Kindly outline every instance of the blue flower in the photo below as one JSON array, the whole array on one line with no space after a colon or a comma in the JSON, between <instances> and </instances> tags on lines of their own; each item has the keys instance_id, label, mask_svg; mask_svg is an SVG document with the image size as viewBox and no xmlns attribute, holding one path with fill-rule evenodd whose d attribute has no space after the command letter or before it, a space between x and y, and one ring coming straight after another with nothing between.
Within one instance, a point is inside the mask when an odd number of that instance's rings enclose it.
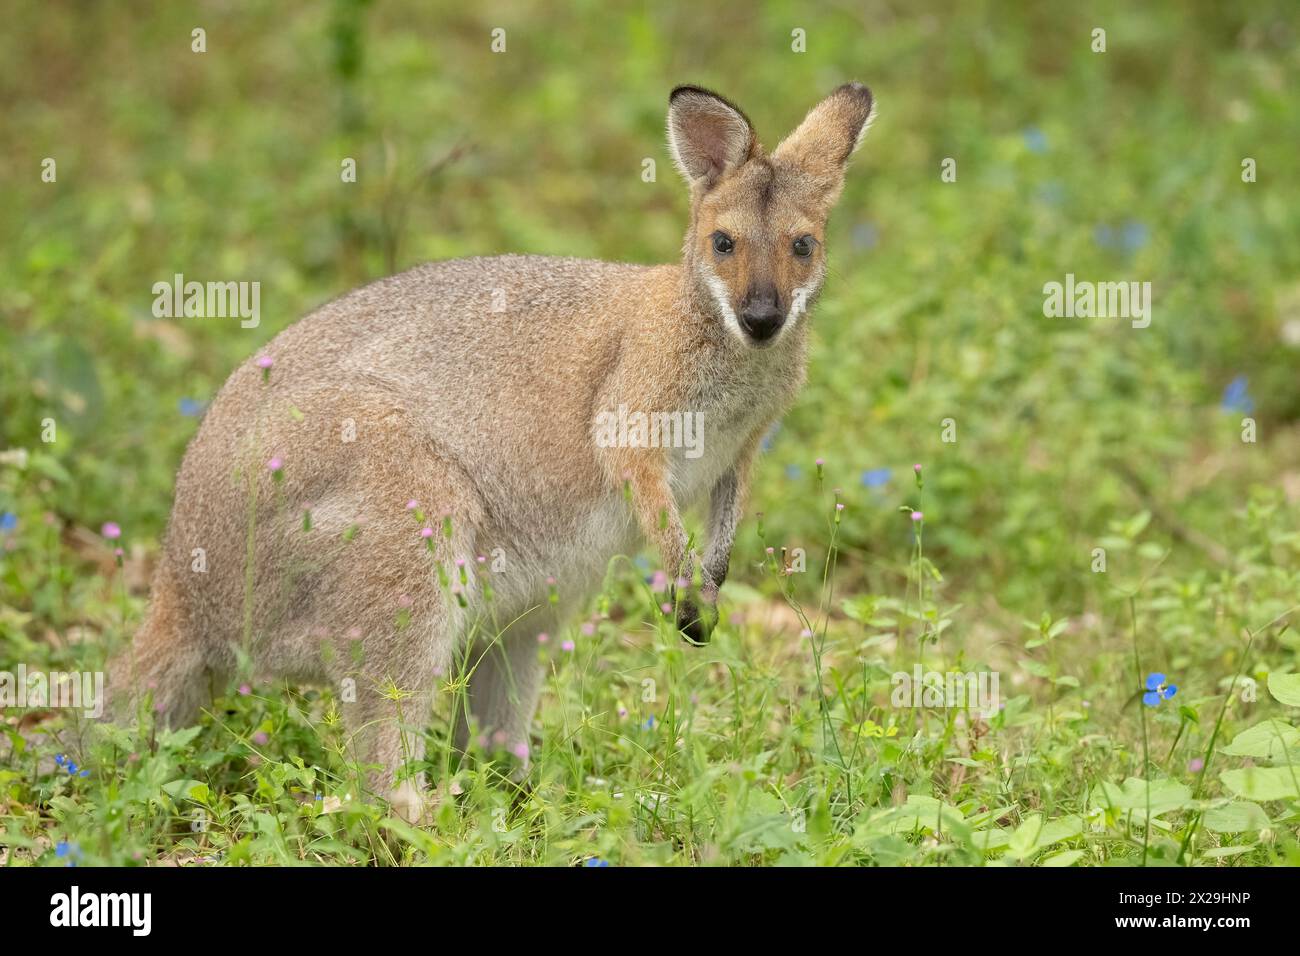
<instances>
[{"instance_id":1,"label":"blue flower","mask_svg":"<svg viewBox=\"0 0 1300 956\"><path fill-rule=\"evenodd\" d=\"M1162 673L1151 673L1146 677L1145 690L1143 697L1143 702L1146 706L1153 707L1174 696L1177 692L1177 686L1172 684L1166 684L1166 675Z\"/></svg>"},{"instance_id":2,"label":"blue flower","mask_svg":"<svg viewBox=\"0 0 1300 956\"><path fill-rule=\"evenodd\" d=\"M66 867L75 867L82 854L79 845L64 840L59 842L55 847L56 858L67 859Z\"/></svg>"},{"instance_id":3,"label":"blue flower","mask_svg":"<svg viewBox=\"0 0 1300 956\"><path fill-rule=\"evenodd\" d=\"M69 775L75 775L78 769L76 764L70 760L66 763L66 769Z\"/></svg>"},{"instance_id":4,"label":"blue flower","mask_svg":"<svg viewBox=\"0 0 1300 956\"><path fill-rule=\"evenodd\" d=\"M643 724L642 728L646 730L653 730L656 722L653 714L652 713Z\"/></svg>"},{"instance_id":5,"label":"blue flower","mask_svg":"<svg viewBox=\"0 0 1300 956\"><path fill-rule=\"evenodd\" d=\"M890 468L886 467L882 467L863 472L861 478L862 484L868 487L876 488L881 487L889 482L892 473Z\"/></svg>"},{"instance_id":6,"label":"blue flower","mask_svg":"<svg viewBox=\"0 0 1300 956\"><path fill-rule=\"evenodd\" d=\"M1022 134L1026 147L1032 152L1041 154L1048 150L1048 143L1046 135L1037 127L1030 127L1024 130Z\"/></svg>"},{"instance_id":7,"label":"blue flower","mask_svg":"<svg viewBox=\"0 0 1300 956\"><path fill-rule=\"evenodd\" d=\"M6 511L0 514L0 532L9 533L15 530L18 524L18 519L17 515L11 512Z\"/></svg>"},{"instance_id":8,"label":"blue flower","mask_svg":"<svg viewBox=\"0 0 1300 956\"><path fill-rule=\"evenodd\" d=\"M1099 224L1094 231L1095 242L1103 248L1115 250L1130 255L1145 245L1148 238L1148 227L1140 221L1129 219L1117 226Z\"/></svg>"},{"instance_id":9,"label":"blue flower","mask_svg":"<svg viewBox=\"0 0 1300 956\"><path fill-rule=\"evenodd\" d=\"M583 864L585 868L592 868L609 867L609 862L600 858L596 858L588 858Z\"/></svg>"},{"instance_id":10,"label":"blue flower","mask_svg":"<svg viewBox=\"0 0 1300 956\"><path fill-rule=\"evenodd\" d=\"M763 451L770 451L776 437L780 430L780 423L778 422L773 424L761 440L761 446Z\"/></svg>"},{"instance_id":11,"label":"blue flower","mask_svg":"<svg viewBox=\"0 0 1300 956\"><path fill-rule=\"evenodd\" d=\"M879 231L874 223L864 221L856 224L851 231L851 241L856 248L865 250L875 248L879 241Z\"/></svg>"},{"instance_id":12,"label":"blue flower","mask_svg":"<svg viewBox=\"0 0 1300 956\"><path fill-rule=\"evenodd\" d=\"M58 754L55 758L56 765L62 767L68 759L62 754Z\"/></svg>"},{"instance_id":13,"label":"blue flower","mask_svg":"<svg viewBox=\"0 0 1300 956\"><path fill-rule=\"evenodd\" d=\"M199 417L204 409L204 404L195 399L189 398L183 398L179 400L179 410L182 415L188 417Z\"/></svg>"},{"instance_id":14,"label":"blue flower","mask_svg":"<svg viewBox=\"0 0 1300 956\"><path fill-rule=\"evenodd\" d=\"M1247 377L1243 375L1239 375L1230 382L1224 389L1221 406L1224 411L1248 414L1254 410L1255 406L1253 398L1249 395Z\"/></svg>"},{"instance_id":15,"label":"blue flower","mask_svg":"<svg viewBox=\"0 0 1300 956\"><path fill-rule=\"evenodd\" d=\"M794 479L798 479L802 474L802 469L796 464L791 463L786 466L785 471L787 478Z\"/></svg>"}]
</instances>

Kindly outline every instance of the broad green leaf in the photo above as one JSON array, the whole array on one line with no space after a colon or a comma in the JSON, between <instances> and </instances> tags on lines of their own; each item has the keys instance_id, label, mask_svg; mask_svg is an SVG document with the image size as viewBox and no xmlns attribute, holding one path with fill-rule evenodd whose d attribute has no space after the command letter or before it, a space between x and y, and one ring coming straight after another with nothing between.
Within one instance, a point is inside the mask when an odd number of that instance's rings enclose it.
<instances>
[{"instance_id":1,"label":"broad green leaf","mask_svg":"<svg viewBox=\"0 0 1300 956\"><path fill-rule=\"evenodd\" d=\"M1235 801L1224 806L1213 808L1204 813L1203 822L1206 829L1218 833L1235 833L1260 830L1268 827L1270 823L1268 816L1259 805L1248 801Z\"/></svg>"},{"instance_id":2,"label":"broad green leaf","mask_svg":"<svg viewBox=\"0 0 1300 956\"><path fill-rule=\"evenodd\" d=\"M1291 799L1300 797L1300 789L1297 785L1297 781L1300 777L1300 767L1252 767L1225 771L1220 774L1220 779L1235 795L1252 800L1263 801Z\"/></svg>"},{"instance_id":3,"label":"broad green leaf","mask_svg":"<svg viewBox=\"0 0 1300 956\"><path fill-rule=\"evenodd\" d=\"M1091 806L1143 813L1147 810L1148 799L1146 782L1139 778L1129 777L1120 788L1112 783L1103 781L1099 789L1092 794ZM1185 808L1191 800L1191 792L1188 787L1174 780L1164 779L1151 782L1149 798L1151 817L1173 810Z\"/></svg>"},{"instance_id":4,"label":"broad green leaf","mask_svg":"<svg viewBox=\"0 0 1300 956\"><path fill-rule=\"evenodd\" d=\"M1266 758L1271 760L1284 758L1288 750L1300 743L1300 731L1284 721L1269 718L1240 733L1226 746L1221 749L1223 753L1236 756Z\"/></svg>"},{"instance_id":5,"label":"broad green leaf","mask_svg":"<svg viewBox=\"0 0 1300 956\"><path fill-rule=\"evenodd\" d=\"M1085 855L1085 850L1070 850L1057 853L1045 858L1041 862L1041 866L1052 867L1069 867Z\"/></svg>"},{"instance_id":6,"label":"broad green leaf","mask_svg":"<svg viewBox=\"0 0 1300 956\"><path fill-rule=\"evenodd\" d=\"M1280 702L1287 706L1300 707L1300 674L1289 674L1272 673L1268 675L1267 686L1270 694Z\"/></svg>"}]
</instances>

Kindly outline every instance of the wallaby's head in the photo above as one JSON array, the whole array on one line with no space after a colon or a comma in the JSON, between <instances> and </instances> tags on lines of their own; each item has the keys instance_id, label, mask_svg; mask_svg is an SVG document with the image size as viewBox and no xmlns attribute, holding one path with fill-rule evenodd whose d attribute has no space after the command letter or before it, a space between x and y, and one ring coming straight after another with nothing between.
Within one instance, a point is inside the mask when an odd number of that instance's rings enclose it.
<instances>
[{"instance_id":1,"label":"wallaby's head","mask_svg":"<svg viewBox=\"0 0 1300 956\"><path fill-rule=\"evenodd\" d=\"M668 134L671 155L691 189L691 224L686 238L684 260L701 301L710 303L729 331L750 346L767 347L778 341L815 299L825 275L825 229L828 216L841 191L847 162L863 138L873 113L873 96L865 86L855 83L841 86L810 111L802 123L770 155L764 153L745 114L719 95L694 86L678 86L670 96Z\"/></svg>"}]
</instances>

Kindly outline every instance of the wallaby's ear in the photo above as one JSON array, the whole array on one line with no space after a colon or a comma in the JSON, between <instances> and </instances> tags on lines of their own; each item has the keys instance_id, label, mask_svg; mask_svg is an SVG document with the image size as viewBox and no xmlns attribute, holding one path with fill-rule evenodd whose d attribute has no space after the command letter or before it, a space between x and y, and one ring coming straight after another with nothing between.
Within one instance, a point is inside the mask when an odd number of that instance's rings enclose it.
<instances>
[{"instance_id":1,"label":"wallaby's ear","mask_svg":"<svg viewBox=\"0 0 1300 956\"><path fill-rule=\"evenodd\" d=\"M670 95L667 127L670 152L679 170L693 188L698 185L707 190L727 171L739 165L749 158L755 146L755 139L751 124L741 111L722 97L705 89L692 86L678 86Z\"/></svg>"},{"instance_id":2,"label":"wallaby's ear","mask_svg":"<svg viewBox=\"0 0 1300 956\"><path fill-rule=\"evenodd\" d=\"M849 158L861 143L874 116L874 102L870 89L859 83L850 83L839 87L812 109L803 121L777 148L772 155L774 161L798 167L826 193L826 202L834 202L842 188L844 173Z\"/></svg>"}]
</instances>

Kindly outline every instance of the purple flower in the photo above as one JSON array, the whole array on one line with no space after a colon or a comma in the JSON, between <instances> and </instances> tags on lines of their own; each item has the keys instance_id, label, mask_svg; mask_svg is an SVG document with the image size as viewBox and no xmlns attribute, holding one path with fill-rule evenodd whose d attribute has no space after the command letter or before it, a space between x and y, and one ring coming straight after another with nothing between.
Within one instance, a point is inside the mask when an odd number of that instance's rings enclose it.
<instances>
[{"instance_id":1,"label":"purple flower","mask_svg":"<svg viewBox=\"0 0 1300 956\"><path fill-rule=\"evenodd\" d=\"M267 469L273 473L281 470L283 466L282 458L276 457L272 457L266 464Z\"/></svg>"},{"instance_id":2,"label":"purple flower","mask_svg":"<svg viewBox=\"0 0 1300 956\"><path fill-rule=\"evenodd\" d=\"M922 521L924 516L921 511L912 511L910 517L913 522L918 522Z\"/></svg>"},{"instance_id":3,"label":"purple flower","mask_svg":"<svg viewBox=\"0 0 1300 956\"><path fill-rule=\"evenodd\" d=\"M269 369L273 366L274 362L273 358L267 355L263 355L258 357L255 362L256 366L262 369Z\"/></svg>"},{"instance_id":4,"label":"purple flower","mask_svg":"<svg viewBox=\"0 0 1300 956\"><path fill-rule=\"evenodd\" d=\"M113 540L120 538L122 532L120 527L117 523L109 521L103 524L101 531L102 536L108 539Z\"/></svg>"}]
</instances>

